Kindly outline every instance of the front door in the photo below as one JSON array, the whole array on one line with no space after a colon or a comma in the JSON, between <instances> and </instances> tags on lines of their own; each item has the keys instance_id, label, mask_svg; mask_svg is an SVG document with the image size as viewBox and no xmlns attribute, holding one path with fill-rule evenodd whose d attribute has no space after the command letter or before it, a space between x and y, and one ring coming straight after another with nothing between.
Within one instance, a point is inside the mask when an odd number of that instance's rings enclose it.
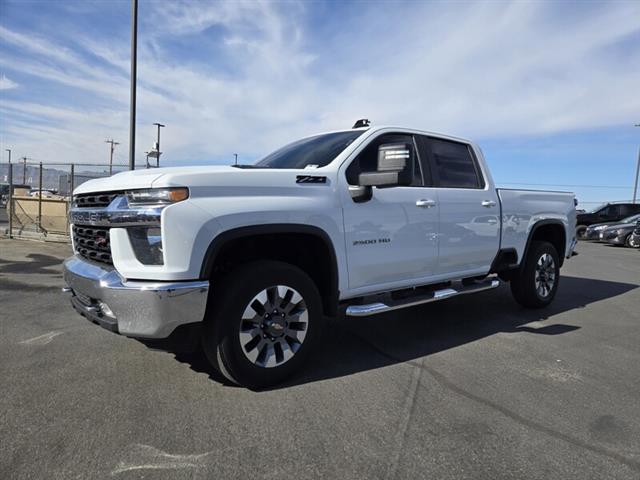
<instances>
[{"instance_id":1,"label":"front door","mask_svg":"<svg viewBox=\"0 0 640 480\"><path fill-rule=\"evenodd\" d=\"M437 266L438 248L438 201L436 189L424 187L419 159L416 157L413 187L373 188L371 200L360 203L354 202L348 194L348 184L342 184L343 211L349 278L349 290L352 295L361 294L371 291L398 288L414 284L421 283L433 275ZM374 170L378 146L383 143L409 142L415 145L412 135L384 134L370 141L347 168L341 170L342 180L356 186L359 172Z\"/></svg>"}]
</instances>

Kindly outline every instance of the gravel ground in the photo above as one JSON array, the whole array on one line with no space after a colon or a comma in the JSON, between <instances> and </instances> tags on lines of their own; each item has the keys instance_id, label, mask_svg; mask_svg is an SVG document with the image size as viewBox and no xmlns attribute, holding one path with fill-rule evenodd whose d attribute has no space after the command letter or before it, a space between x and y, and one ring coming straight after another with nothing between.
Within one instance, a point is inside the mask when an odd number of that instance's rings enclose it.
<instances>
[{"instance_id":1,"label":"gravel ground","mask_svg":"<svg viewBox=\"0 0 640 480\"><path fill-rule=\"evenodd\" d=\"M0 240L0 479L131 479L297 478L578 479L639 479L640 471L640 251L580 243L579 254L564 266L559 293L552 307L539 311L525 311L512 300L507 286L488 292L365 319L338 319L333 325L325 347L303 373L277 389L260 392L222 385L211 374L200 354L171 354L104 330L73 313L67 297L61 293L60 260L70 254L68 245Z\"/></svg>"}]
</instances>

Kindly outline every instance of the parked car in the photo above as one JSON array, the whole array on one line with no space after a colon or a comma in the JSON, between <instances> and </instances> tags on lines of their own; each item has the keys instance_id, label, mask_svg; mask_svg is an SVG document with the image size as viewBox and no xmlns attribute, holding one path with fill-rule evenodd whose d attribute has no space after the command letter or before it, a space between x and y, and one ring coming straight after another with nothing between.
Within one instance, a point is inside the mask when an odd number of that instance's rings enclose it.
<instances>
[{"instance_id":1,"label":"parked car","mask_svg":"<svg viewBox=\"0 0 640 480\"><path fill-rule=\"evenodd\" d=\"M467 140L410 129L390 127L356 127L352 129L316 135L291 143L253 165L180 167L125 172L106 178L87 181L75 189L70 216L74 254L64 262L64 275L74 308L88 319L115 332L132 337L165 338L178 328L195 326L208 360L231 381L254 388L276 384L299 368L321 341L327 317L372 315L498 287L500 279L510 282L514 299L527 308L549 306L557 291L563 262L572 256L575 245L575 194L496 188L480 148ZM503 230L504 218L519 219Z\"/></svg>"},{"instance_id":2,"label":"parked car","mask_svg":"<svg viewBox=\"0 0 640 480\"><path fill-rule=\"evenodd\" d=\"M46 190L41 190L43 191L37 190L32 190L30 194L31 198L32 197L52 198L56 196L53 192Z\"/></svg>"},{"instance_id":3,"label":"parked car","mask_svg":"<svg viewBox=\"0 0 640 480\"><path fill-rule=\"evenodd\" d=\"M10 190L10 185L7 183L0 183L0 202L3 206L7 204L9 196ZM15 195L16 191L20 192L20 190L27 191L31 188L29 185L17 184L13 183L13 190Z\"/></svg>"},{"instance_id":4,"label":"parked car","mask_svg":"<svg viewBox=\"0 0 640 480\"><path fill-rule=\"evenodd\" d=\"M582 238L584 240L594 240L598 241L603 240L603 236L601 234L608 228L614 225L623 224L635 224L636 221L640 220L640 214L636 214L621 220L617 222L608 222L595 224L588 226Z\"/></svg>"},{"instance_id":5,"label":"parked car","mask_svg":"<svg viewBox=\"0 0 640 480\"><path fill-rule=\"evenodd\" d=\"M600 206L588 213L578 213L576 223L576 235L578 239L584 239L585 234L588 226L598 223L599 224L609 222L617 222L632 215L640 213L640 203L622 202L612 202Z\"/></svg>"},{"instance_id":6,"label":"parked car","mask_svg":"<svg viewBox=\"0 0 640 480\"><path fill-rule=\"evenodd\" d=\"M615 245L623 245L629 247L634 247L631 243L632 234L637 227L637 222L640 218L640 214L636 216L632 217L632 221L617 224L609 226L600 233L601 240L607 243Z\"/></svg>"},{"instance_id":7,"label":"parked car","mask_svg":"<svg viewBox=\"0 0 640 480\"><path fill-rule=\"evenodd\" d=\"M633 248L640 248L640 221L638 221L629 241L629 246Z\"/></svg>"}]
</instances>

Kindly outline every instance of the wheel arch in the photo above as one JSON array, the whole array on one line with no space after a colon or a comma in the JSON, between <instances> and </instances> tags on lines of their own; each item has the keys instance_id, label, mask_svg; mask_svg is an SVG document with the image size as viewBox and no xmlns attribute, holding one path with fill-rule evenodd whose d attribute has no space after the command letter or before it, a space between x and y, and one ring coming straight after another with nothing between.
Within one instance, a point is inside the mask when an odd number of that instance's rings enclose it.
<instances>
[{"instance_id":1,"label":"wheel arch","mask_svg":"<svg viewBox=\"0 0 640 480\"><path fill-rule=\"evenodd\" d=\"M558 254L560 265L561 267L564 261L566 250L566 242L567 236L565 226L561 220L549 219L545 219L535 223L531 229L526 242L522 257L519 262L521 264L526 259L532 242L538 240L547 241L555 247Z\"/></svg>"},{"instance_id":2,"label":"wheel arch","mask_svg":"<svg viewBox=\"0 0 640 480\"><path fill-rule=\"evenodd\" d=\"M212 279L222 274L231 266L259 259L270 259L284 261L300 268L311 277L320 292L324 313L334 317L337 313L339 294L338 264L335 250L329 234L319 227L302 224L288 223L286 224L270 224L239 227L225 231L213 238L208 247L204 256L200 273L200 279Z\"/></svg>"}]
</instances>

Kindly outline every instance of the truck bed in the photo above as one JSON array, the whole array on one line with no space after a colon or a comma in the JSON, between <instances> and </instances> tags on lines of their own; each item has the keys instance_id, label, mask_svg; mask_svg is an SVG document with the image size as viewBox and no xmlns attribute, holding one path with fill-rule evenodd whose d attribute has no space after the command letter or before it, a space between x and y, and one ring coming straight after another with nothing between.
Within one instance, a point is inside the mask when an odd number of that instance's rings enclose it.
<instances>
[{"instance_id":1,"label":"truck bed","mask_svg":"<svg viewBox=\"0 0 640 480\"><path fill-rule=\"evenodd\" d=\"M569 192L496 188L500 200L502 221L501 244L500 249L514 248L518 254L518 259L522 258L528 237L533 225L542 220L547 221L559 220L563 223L566 232L575 232L576 218L574 201L575 197L574 193ZM570 255L570 246L574 239L573 235L567 234L565 252L557 252L562 256Z\"/></svg>"}]
</instances>

